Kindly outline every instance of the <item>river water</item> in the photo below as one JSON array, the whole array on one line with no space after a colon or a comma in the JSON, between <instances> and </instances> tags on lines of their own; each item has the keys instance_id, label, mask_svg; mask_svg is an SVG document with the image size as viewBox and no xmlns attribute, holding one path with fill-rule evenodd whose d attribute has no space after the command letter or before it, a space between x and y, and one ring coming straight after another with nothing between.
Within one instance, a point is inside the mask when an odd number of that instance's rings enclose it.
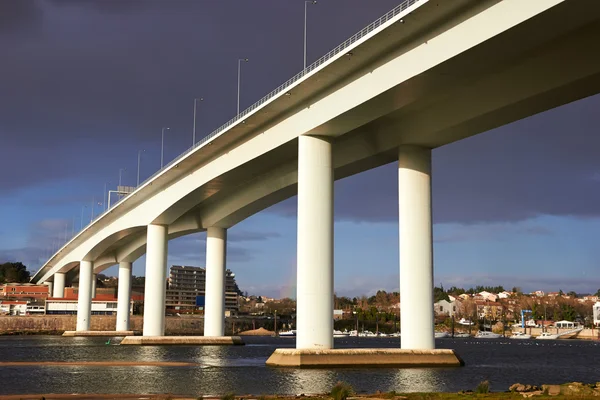
<instances>
[{"instance_id":1,"label":"river water","mask_svg":"<svg viewBox=\"0 0 600 400\"><path fill-rule=\"evenodd\" d=\"M245 337L246 346L199 347L193 346L118 346L119 339L115 339L107 346L105 338L74 338L51 336L22 336L18 337L0 337L0 362L21 361L177 361L197 363L197 366L170 367L151 366L119 367L101 366L0 366L0 394L83 393L126 393L139 394L168 393L194 396L230 393L259 395L264 394L307 394L328 392L337 381L349 382L358 393L371 393L376 391L419 392L445 391L450 392L473 389L483 380L490 380L491 390L503 391L516 382L538 385L573 381L588 382L600 381L600 342L565 340L548 341L495 339L437 339L437 348L454 348L467 364L461 368L440 368L400 369L396 368L286 369L267 367L264 362L276 348L295 347L294 339ZM335 348L368 347L399 347L399 338L335 338Z\"/></svg>"}]
</instances>

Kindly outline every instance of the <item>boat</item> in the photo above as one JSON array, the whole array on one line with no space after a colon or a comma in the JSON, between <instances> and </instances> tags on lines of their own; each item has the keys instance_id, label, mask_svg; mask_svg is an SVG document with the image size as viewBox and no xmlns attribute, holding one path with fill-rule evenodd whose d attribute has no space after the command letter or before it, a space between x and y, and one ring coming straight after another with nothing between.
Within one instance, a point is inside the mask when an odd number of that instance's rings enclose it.
<instances>
[{"instance_id":1,"label":"boat","mask_svg":"<svg viewBox=\"0 0 600 400\"><path fill-rule=\"evenodd\" d=\"M502 335L488 331L479 331L475 336L475 338L484 339L494 339L502 337Z\"/></svg>"},{"instance_id":2,"label":"boat","mask_svg":"<svg viewBox=\"0 0 600 400\"><path fill-rule=\"evenodd\" d=\"M296 335L296 330L290 330L288 331L281 331L277 334L281 337L295 337Z\"/></svg>"},{"instance_id":3,"label":"boat","mask_svg":"<svg viewBox=\"0 0 600 400\"><path fill-rule=\"evenodd\" d=\"M457 323L461 325L463 325L470 326L475 324L472 321L464 319L466 318L461 318Z\"/></svg>"},{"instance_id":4,"label":"boat","mask_svg":"<svg viewBox=\"0 0 600 400\"><path fill-rule=\"evenodd\" d=\"M435 338L446 338L450 337L450 334L446 332L435 332L434 334Z\"/></svg>"},{"instance_id":5,"label":"boat","mask_svg":"<svg viewBox=\"0 0 600 400\"><path fill-rule=\"evenodd\" d=\"M350 333L346 332L342 332L338 330L334 330L333 333L333 337L335 338L346 337L350 336Z\"/></svg>"},{"instance_id":6,"label":"boat","mask_svg":"<svg viewBox=\"0 0 600 400\"><path fill-rule=\"evenodd\" d=\"M524 333L525 332L515 332L508 338L513 339L532 339L532 335Z\"/></svg>"},{"instance_id":7,"label":"boat","mask_svg":"<svg viewBox=\"0 0 600 400\"><path fill-rule=\"evenodd\" d=\"M454 336L454 338L467 338L471 337L471 335L467 333L455 333Z\"/></svg>"},{"instance_id":8,"label":"boat","mask_svg":"<svg viewBox=\"0 0 600 400\"><path fill-rule=\"evenodd\" d=\"M358 336L358 332L357 330L353 330L349 332L349 336L357 337Z\"/></svg>"},{"instance_id":9,"label":"boat","mask_svg":"<svg viewBox=\"0 0 600 400\"><path fill-rule=\"evenodd\" d=\"M552 334L548 332L542 332L540 336L536 337L536 339L547 340L559 339L559 336L561 335L556 334Z\"/></svg>"}]
</instances>

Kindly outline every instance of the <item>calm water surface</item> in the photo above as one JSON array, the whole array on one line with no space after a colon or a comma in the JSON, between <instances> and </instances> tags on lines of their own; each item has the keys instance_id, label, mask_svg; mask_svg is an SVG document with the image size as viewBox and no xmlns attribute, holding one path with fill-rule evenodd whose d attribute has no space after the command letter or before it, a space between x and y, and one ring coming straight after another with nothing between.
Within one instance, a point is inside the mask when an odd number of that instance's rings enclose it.
<instances>
[{"instance_id":1,"label":"calm water surface","mask_svg":"<svg viewBox=\"0 0 600 400\"><path fill-rule=\"evenodd\" d=\"M433 369L429 368L413 369L382 368L374 369L355 369L351 368L318 370L270 368L265 366L265 361L276 348L296 346L293 338L245 338L246 346L201 347L197 346L131 346L105 345L105 338L73 338L49 336L25 336L21 337L0 337L0 361L181 361L199 363L192 367L88 367L84 366L0 367L0 394L71 393L167 393L186 395L215 395L233 392L240 394L305 394L327 392L338 381L348 381L357 392L394 391L400 392L429 391L455 391L473 389L481 380L490 380L492 390L503 391L516 382L533 384L562 383L569 381L600 382L600 343L570 340L548 341L529 341L458 339L439 339L436 344L438 348L453 348L465 359L466 366L462 368ZM335 340L335 348L362 347L399 347L399 338L344 338Z\"/></svg>"}]
</instances>

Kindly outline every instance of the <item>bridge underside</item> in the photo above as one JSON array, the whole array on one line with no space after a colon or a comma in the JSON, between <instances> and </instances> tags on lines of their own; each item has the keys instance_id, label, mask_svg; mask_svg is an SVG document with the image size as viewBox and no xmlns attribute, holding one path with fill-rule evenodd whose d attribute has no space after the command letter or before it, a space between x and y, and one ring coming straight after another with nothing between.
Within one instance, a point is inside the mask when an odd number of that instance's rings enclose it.
<instances>
[{"instance_id":1,"label":"bridge underside","mask_svg":"<svg viewBox=\"0 0 600 400\"><path fill-rule=\"evenodd\" d=\"M439 16L436 24L419 28L425 14L416 12L407 18L408 34L393 47L382 45L383 50L367 63L360 47L354 51L355 69L340 73L320 92L309 92L310 82L303 87L310 96L299 89L290 94L302 98L282 116L264 118L262 125L248 118L247 133L213 142L222 154L195 166L199 170L239 155L236 151L244 147L261 150L239 164L191 188L181 189L181 196L147 224L133 225L108 235L80 258L88 278L91 264L95 273L117 263L130 263L146 252L146 242L150 239L152 287L150 295L160 291L164 281L161 271L167 240L206 229L214 247L207 254L207 281L210 267L216 293L221 284L217 277L225 264L223 245L227 229L252 215L294 195L299 195L298 226L298 324L308 325L304 310L311 309L315 285L319 287L320 303L332 296L332 232L328 232L333 207L329 183L394 161L399 161L401 238L401 273L419 283L419 291L411 292L413 285L402 286L403 304L413 304L402 315L420 327L402 335L409 348L431 348L433 336L419 337L418 332L429 332L429 310L418 305L427 302L432 271L430 221L427 216L429 177L430 150L600 92L600 53L596 49L600 39L600 2L593 0L565 1L513 26L514 14L537 3L511 0L471 2L463 0L452 3L428 3L428 10ZM326 119L318 111L334 107L345 97L357 98L383 81L393 81L406 72L403 68L418 71L395 85ZM319 314L320 325L297 342L305 348L331 346L330 310L328 305ZM491 24L504 23L511 27L473 46L460 47L461 39L467 41ZM283 138L283 134L305 120L303 114L314 112L315 123L298 134ZM66 257L64 262L36 278L44 282L57 272L63 273L78 265ZM409 226L417 239L403 242L402 225ZM453 54L428 68L419 68L447 51ZM152 335L161 335L161 320L152 318ZM210 332L223 332L218 317L211 327ZM273 140L282 141L263 151L260 145ZM305 271L320 278L316 284ZM410 212L402 208L403 203L411 203ZM442 14L444 7L453 8L451 13ZM218 296L210 299L216 304L222 301ZM390 43L389 34L379 42ZM223 315L219 307L215 305L216 315ZM141 203L140 198L131 200L133 205ZM420 267L403 269L402 264ZM159 311L161 302L153 302ZM394 27L390 35L402 28ZM183 176L174 186L188 178Z\"/></svg>"}]
</instances>

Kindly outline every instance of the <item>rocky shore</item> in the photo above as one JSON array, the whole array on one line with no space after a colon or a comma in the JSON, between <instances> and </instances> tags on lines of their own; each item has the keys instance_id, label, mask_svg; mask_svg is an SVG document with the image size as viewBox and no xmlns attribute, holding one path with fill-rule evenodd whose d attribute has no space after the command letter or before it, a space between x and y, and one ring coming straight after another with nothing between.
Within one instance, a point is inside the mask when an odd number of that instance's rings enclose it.
<instances>
[{"instance_id":1,"label":"rocky shore","mask_svg":"<svg viewBox=\"0 0 600 400\"><path fill-rule=\"evenodd\" d=\"M385 393L381 392L365 395L356 395L350 386L339 382L330 392L317 395L308 395L300 394L293 396L279 396L275 395L265 396L228 394L221 396L202 395L192 396L165 394L53 394L17 395L0 396L0 400L106 400L111 399L138 400L196 400L200 399L243 400L319 400L323 399L340 400L444 400L467 399L499 399L548 398L557 400L566 399L595 399L600 397L600 383L586 384L575 382L558 385L545 385L537 386L517 383L510 386L506 392L490 392L488 382L482 382L475 390L463 391L456 393L399 393L393 392Z\"/></svg>"}]
</instances>

